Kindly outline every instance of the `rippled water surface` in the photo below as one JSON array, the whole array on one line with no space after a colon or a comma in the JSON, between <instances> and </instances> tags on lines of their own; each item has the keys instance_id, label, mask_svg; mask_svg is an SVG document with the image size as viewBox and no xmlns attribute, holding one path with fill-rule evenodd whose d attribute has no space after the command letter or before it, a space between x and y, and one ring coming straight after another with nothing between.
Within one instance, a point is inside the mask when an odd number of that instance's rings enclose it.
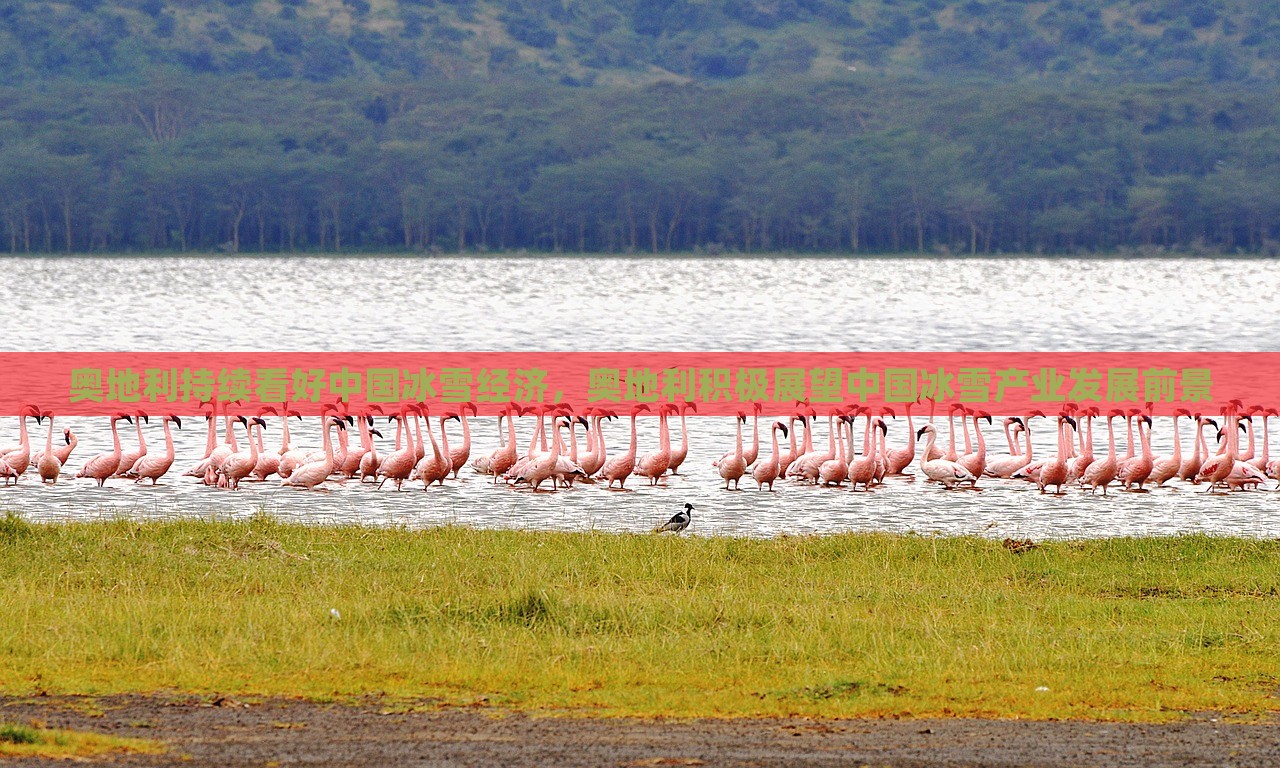
<instances>
[{"instance_id":1,"label":"rippled water surface","mask_svg":"<svg viewBox=\"0 0 1280 768\"><path fill-rule=\"evenodd\" d=\"M7 259L9 280L0 285L0 348L7 350L321 351L503 350L1106 351L1273 351L1280 347L1280 272L1272 262L1228 260L849 260L773 259L682 261L639 259L407 259L403 258ZM1176 484L1149 494L1039 496L1033 486L1011 481L985 481L981 492L948 493L924 482L894 479L870 494L778 483L778 492L724 491L710 461L733 446L731 419L690 418L690 455L683 475L653 489L629 480L627 492L587 486L547 495L495 486L465 470L460 481L430 490L380 491L351 482L325 493L304 493L269 482L234 492L210 490L177 475L202 455L206 431L198 418L178 434L175 468L158 489L115 480L103 491L80 479L42 488L33 474L3 492L4 504L38 520L114 516L244 516L263 509L290 520L425 526L444 523L549 529L649 530L688 502L695 504L695 531L708 534L762 535L867 530L967 533L990 536L1079 537L1195 531L1263 536L1280 536L1280 495L1269 490L1220 496ZM64 419L82 439L67 468L68 476L111 442L103 419ZM475 456L498 445L494 419L474 421ZM657 446L656 418L640 419L640 453ZM315 420L294 428L295 444L320 447ZM1156 420L1155 452L1170 452L1173 432L1168 420ZM625 449L627 427L615 421L606 430L611 455ZM986 432L992 455L1008 452L998 424ZM17 419L0 419L0 443L17 442ZM906 441L905 419L890 423L890 446ZM1036 431L1036 452L1053 450L1051 428ZM163 446L155 419L144 429L153 451ZM269 419L268 443L279 445L279 421ZM528 442L532 418L519 425L521 446ZM132 428L124 428L125 449L137 443ZM819 425L817 442L825 447L826 424ZM45 435L31 424L36 449Z\"/></svg>"}]
</instances>

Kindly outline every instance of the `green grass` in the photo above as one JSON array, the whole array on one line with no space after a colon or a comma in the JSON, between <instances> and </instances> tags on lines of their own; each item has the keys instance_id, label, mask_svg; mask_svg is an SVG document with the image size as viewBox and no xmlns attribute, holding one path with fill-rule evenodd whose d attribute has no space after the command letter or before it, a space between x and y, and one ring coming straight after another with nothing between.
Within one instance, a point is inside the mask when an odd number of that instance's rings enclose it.
<instances>
[{"instance_id":1,"label":"green grass","mask_svg":"<svg viewBox=\"0 0 1280 768\"><path fill-rule=\"evenodd\" d=\"M435 529L419 532L351 527L302 527L260 518L247 522L96 523L51 525L0 520L0 694L181 692L340 698L370 694L554 711L650 715L973 716L1168 720L1207 710L1250 719L1280 710L1280 542L1194 536L1050 543L1020 555L983 539L860 534L761 540Z\"/></svg>"},{"instance_id":2,"label":"green grass","mask_svg":"<svg viewBox=\"0 0 1280 768\"><path fill-rule=\"evenodd\" d=\"M164 751L162 745L147 740L114 737L80 731L46 729L42 727L9 723L0 723L0 757L82 758L107 754L157 754Z\"/></svg>"}]
</instances>

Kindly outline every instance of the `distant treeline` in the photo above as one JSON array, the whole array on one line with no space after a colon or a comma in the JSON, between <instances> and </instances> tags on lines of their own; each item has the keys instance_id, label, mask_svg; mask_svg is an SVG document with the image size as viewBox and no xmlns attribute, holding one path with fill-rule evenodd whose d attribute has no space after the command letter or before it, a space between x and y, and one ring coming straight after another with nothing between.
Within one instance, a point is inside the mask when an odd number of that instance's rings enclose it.
<instances>
[{"instance_id":1,"label":"distant treeline","mask_svg":"<svg viewBox=\"0 0 1280 768\"><path fill-rule=\"evenodd\" d=\"M710 250L1063 252L1153 246L1260 252L1280 239L1280 132L1276 93L1190 83L1173 86L1093 86L1082 90L989 83L926 83L880 78L839 86L805 77L768 83L576 88L544 84L301 82L183 75L140 83L49 81L0 90L0 246L12 252L191 250L270 251L374 249L640 251Z\"/></svg>"}]
</instances>

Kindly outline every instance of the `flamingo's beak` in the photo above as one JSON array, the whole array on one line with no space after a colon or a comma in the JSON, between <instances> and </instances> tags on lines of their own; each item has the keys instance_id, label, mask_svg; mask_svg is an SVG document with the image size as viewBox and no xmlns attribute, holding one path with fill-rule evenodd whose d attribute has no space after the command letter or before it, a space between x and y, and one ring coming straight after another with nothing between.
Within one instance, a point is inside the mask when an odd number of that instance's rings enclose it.
<instances>
[{"instance_id":1,"label":"flamingo's beak","mask_svg":"<svg viewBox=\"0 0 1280 768\"><path fill-rule=\"evenodd\" d=\"M917 436L916 434L917 439L922 438L926 431L926 427L921 427L917 432Z\"/></svg>"},{"instance_id":2,"label":"flamingo's beak","mask_svg":"<svg viewBox=\"0 0 1280 768\"><path fill-rule=\"evenodd\" d=\"M381 438L383 436L381 432L375 429L371 429L370 432L371 435L375 435Z\"/></svg>"},{"instance_id":3,"label":"flamingo's beak","mask_svg":"<svg viewBox=\"0 0 1280 768\"><path fill-rule=\"evenodd\" d=\"M172 421L176 423L178 429L182 429L181 421L179 417L175 415L170 417Z\"/></svg>"},{"instance_id":4,"label":"flamingo's beak","mask_svg":"<svg viewBox=\"0 0 1280 768\"><path fill-rule=\"evenodd\" d=\"M264 428L267 426L266 421L260 417L255 417L253 422L255 422Z\"/></svg>"}]
</instances>

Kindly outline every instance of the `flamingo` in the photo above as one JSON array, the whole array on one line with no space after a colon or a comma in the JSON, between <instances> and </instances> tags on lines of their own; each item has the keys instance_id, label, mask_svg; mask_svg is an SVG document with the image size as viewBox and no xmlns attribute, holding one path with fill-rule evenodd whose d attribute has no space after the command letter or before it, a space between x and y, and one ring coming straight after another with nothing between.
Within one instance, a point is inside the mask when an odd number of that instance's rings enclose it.
<instances>
[{"instance_id":1,"label":"flamingo","mask_svg":"<svg viewBox=\"0 0 1280 768\"><path fill-rule=\"evenodd\" d=\"M38 472L42 483L55 484L61 472L62 464L58 459L52 443L54 424L54 417L51 411L44 414L49 420L49 424L45 448L36 463Z\"/></svg>"},{"instance_id":2,"label":"flamingo","mask_svg":"<svg viewBox=\"0 0 1280 768\"><path fill-rule=\"evenodd\" d=\"M416 449L411 438L408 438L406 447L398 449L384 458L376 470L375 478L381 478L376 486L380 489L387 479L393 480L396 490L400 490L404 481L409 478L417 463L416 454ZM405 426L408 413L415 407L402 403L398 417L401 426L401 430L406 432Z\"/></svg>"},{"instance_id":3,"label":"flamingo","mask_svg":"<svg viewBox=\"0 0 1280 768\"><path fill-rule=\"evenodd\" d=\"M836 424L837 430L837 457L822 463L819 468L818 483L824 486L832 486L839 487L849 477L849 458L846 452L845 427L849 426L849 439L850 449L852 445L852 428L847 417L843 416Z\"/></svg>"},{"instance_id":4,"label":"flamingo","mask_svg":"<svg viewBox=\"0 0 1280 768\"><path fill-rule=\"evenodd\" d=\"M474 402L465 402L459 408L463 431L463 443L461 447L452 451L450 455L452 464L452 472L454 480L458 479L458 474L461 468L466 465L471 453L471 438L467 410L469 409L473 417L478 416L478 408Z\"/></svg>"},{"instance_id":5,"label":"flamingo","mask_svg":"<svg viewBox=\"0 0 1280 768\"><path fill-rule=\"evenodd\" d=\"M1007 456L996 457L988 461L984 471L986 476L996 478L1010 478L1027 467L1033 461L1030 430L1026 428L1026 424L1020 417L1012 417L1015 432L1020 429L1024 432L1026 443L1026 449L1024 453L1012 453ZM1031 419L1031 414L1027 414L1027 419Z\"/></svg>"},{"instance_id":6,"label":"flamingo","mask_svg":"<svg viewBox=\"0 0 1280 768\"><path fill-rule=\"evenodd\" d=\"M749 467L755 463L759 454L759 436L758 431L760 414L762 413L763 407L761 403L757 402L753 404L753 427L752 444L750 450L744 450L744 459Z\"/></svg>"},{"instance_id":7,"label":"flamingo","mask_svg":"<svg viewBox=\"0 0 1280 768\"><path fill-rule=\"evenodd\" d=\"M346 425L343 419L336 417L325 418L328 413L338 411L331 406L322 407L321 419L326 421L323 437L324 455L320 460L302 464L296 467L289 476L281 481L281 486L288 486L311 490L319 489L333 472L335 461L331 433L333 426L338 427L340 431L345 431Z\"/></svg>"},{"instance_id":8,"label":"flamingo","mask_svg":"<svg viewBox=\"0 0 1280 768\"><path fill-rule=\"evenodd\" d=\"M25 402L20 408L18 415L19 421L19 444L7 446L0 448L0 456L3 456L26 447L29 454L29 440L26 422L27 418L32 417L39 417L40 413L40 409L34 405Z\"/></svg>"},{"instance_id":9,"label":"flamingo","mask_svg":"<svg viewBox=\"0 0 1280 768\"><path fill-rule=\"evenodd\" d=\"M779 460L779 477L785 477L789 467L800 454L797 449L797 431L795 428L795 422L800 421L805 428L809 427L807 417L799 412L795 412L789 418L787 427L790 432L789 441L789 450L781 456Z\"/></svg>"},{"instance_id":10,"label":"flamingo","mask_svg":"<svg viewBox=\"0 0 1280 768\"><path fill-rule=\"evenodd\" d=\"M659 446L658 450L645 455L638 460L634 471L637 476L649 478L650 484L656 486L659 478L665 473L669 466L671 454L669 431L667 421L668 414L678 412L678 407L673 404L664 404L658 408L659 426Z\"/></svg>"},{"instance_id":11,"label":"flamingo","mask_svg":"<svg viewBox=\"0 0 1280 768\"><path fill-rule=\"evenodd\" d=\"M226 482L228 488L232 490L238 490L240 481L249 476L257 466L259 457L258 442L254 435L254 426L263 427L267 423L259 416L255 416L251 421L241 414L236 420L245 426L248 451L238 451L226 457L218 468L218 472Z\"/></svg>"},{"instance_id":12,"label":"flamingo","mask_svg":"<svg viewBox=\"0 0 1280 768\"><path fill-rule=\"evenodd\" d=\"M251 473L251 477L257 482L264 482L271 474L278 474L281 459L284 453L289 450L287 434L282 435L282 441L280 450L274 451L265 447L264 438L264 429L260 429L257 434L258 442L258 460ZM281 405L286 410L282 417L282 432L288 433L288 420L291 416L301 419L300 414L296 411L290 411L285 403ZM273 406L264 406L259 409L257 416L261 417L270 414L277 416L281 416L280 412Z\"/></svg>"},{"instance_id":13,"label":"flamingo","mask_svg":"<svg viewBox=\"0 0 1280 768\"><path fill-rule=\"evenodd\" d=\"M62 431L64 442L53 447L55 457L61 466L66 466L68 460L70 455L78 444L78 436L71 428L64 428ZM43 452L39 451L32 456L32 463L38 465L43 457Z\"/></svg>"},{"instance_id":14,"label":"flamingo","mask_svg":"<svg viewBox=\"0 0 1280 768\"><path fill-rule=\"evenodd\" d=\"M1206 423L1212 424L1216 430L1217 424L1214 420L1203 417L1199 412L1193 415L1195 426L1195 432L1193 436L1193 453L1192 457L1184 461L1179 470L1178 476L1180 480L1194 484L1199 484L1197 477L1207 452L1207 446L1204 439L1203 430Z\"/></svg>"},{"instance_id":15,"label":"flamingo","mask_svg":"<svg viewBox=\"0 0 1280 768\"><path fill-rule=\"evenodd\" d=\"M948 491L954 489L958 483L968 481L976 484L976 478L966 469L957 463L944 458L934 459L929 458L936 445L937 438L936 429L932 424L927 424L917 432L917 438L927 436L925 449L920 458L920 464L921 472L930 480L941 483Z\"/></svg>"},{"instance_id":16,"label":"flamingo","mask_svg":"<svg viewBox=\"0 0 1280 768\"><path fill-rule=\"evenodd\" d=\"M614 481L618 482L620 488L625 488L625 481L633 472L636 458L637 440L636 418L639 412L650 410L647 404L640 404L633 407L630 414L631 422L631 435L629 449L627 453L609 460L604 464L599 474L607 480L606 488L611 488Z\"/></svg>"},{"instance_id":17,"label":"flamingo","mask_svg":"<svg viewBox=\"0 0 1280 768\"><path fill-rule=\"evenodd\" d=\"M613 419L617 417L613 412L600 409L594 409L590 418L594 419L594 440L587 454L583 456L580 464L585 474L587 479L594 477L605 464L607 457L602 431L602 422L606 419ZM593 433L589 427L589 435Z\"/></svg>"},{"instance_id":18,"label":"flamingo","mask_svg":"<svg viewBox=\"0 0 1280 768\"><path fill-rule=\"evenodd\" d=\"M120 462L121 448L118 430L116 425L119 420L124 420L132 423L132 419L127 413L117 412L110 417L110 425L113 441L113 450L108 453L101 453L89 460L77 474L75 478L88 477L96 480L99 487L103 487L106 480L113 475Z\"/></svg>"},{"instance_id":19,"label":"flamingo","mask_svg":"<svg viewBox=\"0 0 1280 768\"><path fill-rule=\"evenodd\" d=\"M1177 476L1182 466L1182 456L1180 432L1178 425L1179 416L1192 416L1186 408L1177 408L1173 414L1173 433L1174 445L1172 457L1159 457L1154 460L1153 468L1149 480L1157 488L1163 486L1165 482Z\"/></svg>"},{"instance_id":20,"label":"flamingo","mask_svg":"<svg viewBox=\"0 0 1280 768\"><path fill-rule=\"evenodd\" d=\"M851 489L856 491L859 483L863 485L864 492L869 492L871 485L875 478L876 451L877 441L882 447L887 436L887 426L880 417L873 419L869 412L866 416L868 420L867 429L864 435L864 444L863 455L851 462L849 469L849 478L851 485ZM882 433L878 438L875 433L877 429Z\"/></svg>"},{"instance_id":21,"label":"flamingo","mask_svg":"<svg viewBox=\"0 0 1280 768\"><path fill-rule=\"evenodd\" d=\"M1058 439L1057 452L1053 459L1046 461L1042 466L1036 480L1041 494L1045 493L1047 487L1052 486L1056 488L1055 495L1062 495L1062 485L1066 482L1068 473L1067 460L1071 439L1064 426L1069 423L1073 428L1076 422L1070 416L1060 415L1057 423Z\"/></svg>"},{"instance_id":22,"label":"flamingo","mask_svg":"<svg viewBox=\"0 0 1280 768\"><path fill-rule=\"evenodd\" d=\"M1224 425L1218 434L1222 438L1219 453L1206 460L1197 474L1197 481L1209 480L1209 485L1205 492L1212 492L1227 479L1233 469L1236 455L1237 433L1236 409L1240 406L1240 400L1231 400L1223 410Z\"/></svg>"},{"instance_id":23,"label":"flamingo","mask_svg":"<svg viewBox=\"0 0 1280 768\"><path fill-rule=\"evenodd\" d=\"M904 448L892 449L887 450L887 475L905 475L904 470L911 464L915 457L916 443L916 435L912 420L911 407L919 402L918 398L915 403L907 403L905 407L908 424L908 434L907 443ZM883 411L896 419L896 413L887 408Z\"/></svg>"},{"instance_id":24,"label":"flamingo","mask_svg":"<svg viewBox=\"0 0 1280 768\"><path fill-rule=\"evenodd\" d=\"M668 470L673 475L678 475L678 469L683 463L688 453L688 433L686 419L687 411L692 410L697 414L697 405L692 401L683 403L679 407L679 412L681 423L682 437L680 447L672 450Z\"/></svg>"},{"instance_id":25,"label":"flamingo","mask_svg":"<svg viewBox=\"0 0 1280 768\"><path fill-rule=\"evenodd\" d=\"M1080 479L1081 486L1087 486L1090 490L1090 494L1094 495L1100 486L1103 490L1103 496L1107 495L1107 486L1116 479L1119 465L1116 450L1113 418L1125 416L1124 412L1118 409L1112 409L1107 416L1108 440L1108 455L1102 459L1093 461L1087 468Z\"/></svg>"},{"instance_id":26,"label":"flamingo","mask_svg":"<svg viewBox=\"0 0 1280 768\"><path fill-rule=\"evenodd\" d=\"M746 421L746 416L744 412L738 411L737 416L735 449L733 453L715 463L719 474L725 481L724 489L729 491L729 482L733 482L737 491L741 476L746 472L746 465L743 448L742 428Z\"/></svg>"},{"instance_id":27,"label":"flamingo","mask_svg":"<svg viewBox=\"0 0 1280 768\"><path fill-rule=\"evenodd\" d=\"M1074 458L1069 464L1067 484L1076 484L1089 465L1094 461L1093 444L1093 418L1100 414L1100 410L1094 406L1083 410L1082 416L1086 421L1088 435L1086 441L1083 430L1081 430L1081 450L1080 455Z\"/></svg>"},{"instance_id":28,"label":"flamingo","mask_svg":"<svg viewBox=\"0 0 1280 768\"><path fill-rule=\"evenodd\" d=\"M557 417L553 439L560 442L560 451L553 474L553 479L563 487L572 487L574 480L586 477L586 473L578 463L569 455L565 455L563 439L560 433L560 429L565 426L569 427L572 442L576 447L576 437L574 433L575 422L586 424L585 418L565 415ZM558 419L564 419L563 423Z\"/></svg>"},{"instance_id":29,"label":"flamingo","mask_svg":"<svg viewBox=\"0 0 1280 768\"><path fill-rule=\"evenodd\" d=\"M477 470L493 475L495 485L498 481L499 477L511 468L517 460L516 439L514 428L514 418L522 413L521 408L514 403L509 403L503 413L507 419L507 442L487 456L476 460L481 463ZM502 414L499 418L499 426L501 427ZM473 467L477 466L474 461Z\"/></svg>"},{"instance_id":30,"label":"flamingo","mask_svg":"<svg viewBox=\"0 0 1280 768\"><path fill-rule=\"evenodd\" d=\"M169 425L171 421L181 430L181 421L178 416L170 413L165 415L162 421L165 443L165 453L161 455L151 453L139 459L126 476L135 478L135 483L139 483L145 479L150 479L153 486L157 484L158 479L164 476L172 466L175 456L173 440Z\"/></svg>"},{"instance_id":31,"label":"flamingo","mask_svg":"<svg viewBox=\"0 0 1280 768\"><path fill-rule=\"evenodd\" d=\"M137 419L135 423L138 441L138 450L122 452L120 463L112 477L124 477L125 473L129 471L138 460L148 454L142 426L143 421L149 424L149 417L145 412L138 410L133 414Z\"/></svg>"},{"instance_id":32,"label":"flamingo","mask_svg":"<svg viewBox=\"0 0 1280 768\"><path fill-rule=\"evenodd\" d=\"M517 475L515 479L516 484L525 483L531 487L535 493L539 491L540 484L554 475L561 452L561 444L558 417L564 412L557 409L552 411L553 417L553 433L550 452L541 453L530 459ZM635 411L633 410L632 421L633 431L631 455L631 464L634 465L635 440ZM541 430L544 414L539 414L539 429ZM556 490L556 482L552 480L552 491ZM626 472L630 475L630 466Z\"/></svg>"},{"instance_id":33,"label":"flamingo","mask_svg":"<svg viewBox=\"0 0 1280 768\"><path fill-rule=\"evenodd\" d=\"M1274 408L1262 409L1263 426L1262 447L1262 452L1260 456L1249 461L1251 465L1263 472L1267 472L1270 463L1269 450L1269 418L1273 416L1280 415L1280 411Z\"/></svg>"},{"instance_id":34,"label":"flamingo","mask_svg":"<svg viewBox=\"0 0 1280 768\"><path fill-rule=\"evenodd\" d=\"M975 478L983 476L986 466L986 447L985 440L980 428L980 419L985 418L989 425L993 423L990 415L984 411L974 410L968 414L973 418L974 429L977 436L977 452L971 452L967 450L965 454L957 459L957 463L962 464Z\"/></svg>"},{"instance_id":35,"label":"flamingo","mask_svg":"<svg viewBox=\"0 0 1280 768\"><path fill-rule=\"evenodd\" d=\"M19 415L20 423L20 444L0 455L0 464L4 465L3 473L6 477L6 486L8 482L8 477L12 477L16 485L17 478L26 472L31 462L31 453L29 437L25 420L32 415L36 418L39 425L43 417L39 409L32 405L26 405L20 409Z\"/></svg>"},{"instance_id":36,"label":"flamingo","mask_svg":"<svg viewBox=\"0 0 1280 768\"><path fill-rule=\"evenodd\" d=\"M1137 421L1138 438L1141 444L1141 454L1121 463L1118 477L1124 490L1135 490L1137 492L1145 492L1143 486L1153 471L1154 461L1150 445L1150 429L1153 421L1150 416L1139 413ZM1142 429L1145 422L1147 429ZM1130 486L1136 486L1136 489L1131 489Z\"/></svg>"},{"instance_id":37,"label":"flamingo","mask_svg":"<svg viewBox=\"0 0 1280 768\"><path fill-rule=\"evenodd\" d=\"M191 468L184 472L182 476L187 476L203 478L210 463L209 459L217 445L216 430L217 403L213 402L201 402L200 407L205 416L207 430L206 435L206 445L200 461Z\"/></svg>"},{"instance_id":38,"label":"flamingo","mask_svg":"<svg viewBox=\"0 0 1280 768\"><path fill-rule=\"evenodd\" d=\"M758 485L758 490L763 490L764 485L768 485L771 492L773 492L773 484L779 475L781 467L779 447L777 432L781 430L785 439L788 434L788 428L780 421L775 421L771 428L772 452L769 460L757 464L752 471L752 476Z\"/></svg>"},{"instance_id":39,"label":"flamingo","mask_svg":"<svg viewBox=\"0 0 1280 768\"><path fill-rule=\"evenodd\" d=\"M448 411L438 418L442 442L438 445L432 432L428 411L424 409L424 416L427 426L427 435L431 443L432 455L423 457L418 463L410 476L410 480L421 479L424 483L423 491L427 490L433 482L443 487L444 481L453 470L452 457L448 443L446 424L448 420L462 420L458 414Z\"/></svg>"},{"instance_id":40,"label":"flamingo","mask_svg":"<svg viewBox=\"0 0 1280 768\"><path fill-rule=\"evenodd\" d=\"M828 449L824 454L811 450L795 460L789 470L789 476L810 480L817 482L819 469L823 463L836 457L835 439L836 435L835 418L844 415L844 411L839 408L832 408L829 412L828 423L829 429L828 433L829 439ZM745 415L740 414L744 420Z\"/></svg>"}]
</instances>

